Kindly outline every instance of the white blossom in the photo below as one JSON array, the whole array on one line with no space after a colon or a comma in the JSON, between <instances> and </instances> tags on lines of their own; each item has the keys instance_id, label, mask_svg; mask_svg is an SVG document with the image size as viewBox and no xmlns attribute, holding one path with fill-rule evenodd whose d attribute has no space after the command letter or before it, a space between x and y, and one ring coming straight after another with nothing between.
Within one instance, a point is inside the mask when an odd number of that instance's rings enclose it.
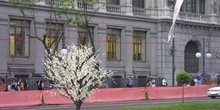
<instances>
[{"instance_id":1,"label":"white blossom","mask_svg":"<svg viewBox=\"0 0 220 110\"><path fill-rule=\"evenodd\" d=\"M71 99L75 102L76 101L82 101L82 102L91 96L93 88L94 89L103 86L105 77L111 77L112 73L112 72L103 68L100 68L101 62L98 55L92 51L92 47L84 46L76 47L78 46L72 45L67 47L67 52L66 54L58 53L53 54L55 55L50 55L44 62L46 74L49 79L53 81L53 86L57 88L63 96L65 96Z\"/></svg>"}]
</instances>

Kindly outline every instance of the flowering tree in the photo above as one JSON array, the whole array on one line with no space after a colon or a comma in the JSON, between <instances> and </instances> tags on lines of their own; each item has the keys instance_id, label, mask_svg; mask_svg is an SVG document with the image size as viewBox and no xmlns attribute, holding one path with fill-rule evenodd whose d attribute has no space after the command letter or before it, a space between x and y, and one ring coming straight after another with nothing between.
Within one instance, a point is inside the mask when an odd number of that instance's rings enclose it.
<instances>
[{"instance_id":1,"label":"flowering tree","mask_svg":"<svg viewBox=\"0 0 220 110\"><path fill-rule=\"evenodd\" d=\"M112 73L113 72L100 68L97 64L101 63L97 54L92 51L92 47L84 46L78 47L74 45L71 45L67 47L67 53L63 54L61 53L56 53L53 55L47 58L44 62L47 77L54 82L52 85L58 89L60 94L70 99L74 102L76 106L76 110L80 110L80 108L84 101L92 95L93 89L103 86L105 77L111 77Z\"/></svg>"}]
</instances>

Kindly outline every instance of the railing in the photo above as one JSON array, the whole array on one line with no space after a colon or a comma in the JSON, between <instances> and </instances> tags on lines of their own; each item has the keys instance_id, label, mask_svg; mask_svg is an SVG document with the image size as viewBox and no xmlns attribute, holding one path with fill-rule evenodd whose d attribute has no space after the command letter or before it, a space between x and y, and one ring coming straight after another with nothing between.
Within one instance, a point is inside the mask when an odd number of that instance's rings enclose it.
<instances>
[{"instance_id":1,"label":"railing","mask_svg":"<svg viewBox=\"0 0 220 110\"><path fill-rule=\"evenodd\" d=\"M64 4L60 1L62 0L45 0L45 4L47 5L58 6L63 6Z\"/></svg>"},{"instance_id":2,"label":"railing","mask_svg":"<svg viewBox=\"0 0 220 110\"><path fill-rule=\"evenodd\" d=\"M84 9L89 10L93 10L94 8L94 7L87 4L87 3L80 2L76 3L79 5L77 5L79 9L83 9L84 11Z\"/></svg>"},{"instance_id":3,"label":"railing","mask_svg":"<svg viewBox=\"0 0 220 110\"><path fill-rule=\"evenodd\" d=\"M179 17L182 19L191 20L201 22L201 21L204 22L210 22L211 20L210 21L210 16L208 15L199 14L195 13L192 13L180 12Z\"/></svg>"},{"instance_id":4,"label":"railing","mask_svg":"<svg viewBox=\"0 0 220 110\"><path fill-rule=\"evenodd\" d=\"M116 5L110 4L106 6L107 13L108 12L119 13L121 13L121 6L120 5Z\"/></svg>"},{"instance_id":5,"label":"railing","mask_svg":"<svg viewBox=\"0 0 220 110\"><path fill-rule=\"evenodd\" d=\"M146 14L146 12L144 8L139 8L133 7L133 14L136 15L140 15L145 16Z\"/></svg>"},{"instance_id":6,"label":"railing","mask_svg":"<svg viewBox=\"0 0 220 110\"><path fill-rule=\"evenodd\" d=\"M201 14L195 13L180 12L179 17L182 20L184 20L196 22L201 22L205 23L212 22L220 23L220 20L217 18L220 18L220 16L214 16ZM145 9L133 7L133 11L132 9L134 15L138 15L142 16L151 17L153 16L154 17L160 16L160 18L163 18L163 16L166 16L167 18L167 14L171 14L174 12L172 10L168 10L171 12L167 13L167 12L165 13L166 15L164 15L162 11L155 10L149 9ZM36 0L36 4L41 5L49 5L62 6L66 5L60 0ZM123 14L122 11L122 6L119 5L109 4L106 6L106 10L108 13ZM94 10L96 8L92 6L81 2L79 2L77 3L78 9L88 9L88 11ZM171 16L169 15L171 19L172 19L172 14ZM8 1L10 0L6 0L4 1ZM27 0L23 0L25 1Z\"/></svg>"}]
</instances>

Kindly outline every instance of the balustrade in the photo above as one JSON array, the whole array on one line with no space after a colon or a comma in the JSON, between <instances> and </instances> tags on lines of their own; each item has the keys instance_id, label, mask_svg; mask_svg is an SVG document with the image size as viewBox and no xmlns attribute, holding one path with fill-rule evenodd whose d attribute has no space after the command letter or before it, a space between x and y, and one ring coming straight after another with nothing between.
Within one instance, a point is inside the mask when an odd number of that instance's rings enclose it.
<instances>
[{"instance_id":1,"label":"balustrade","mask_svg":"<svg viewBox=\"0 0 220 110\"><path fill-rule=\"evenodd\" d=\"M108 4L106 7L107 12L121 13L121 9L120 5L118 5Z\"/></svg>"},{"instance_id":2,"label":"balustrade","mask_svg":"<svg viewBox=\"0 0 220 110\"><path fill-rule=\"evenodd\" d=\"M219 21L220 16L216 15L209 15L194 13L180 12L179 17L182 20L184 20L196 22L209 22L220 23L220 19ZM160 11L157 10L159 9L156 9L140 8L132 7L132 15L137 16L135 15L141 16L155 18L153 17L157 18L157 16L160 16L160 18L163 18L164 15L167 19L167 16L171 18L169 19L172 19L172 11L174 10L168 9L168 12ZM123 6L121 5L107 4L105 10L107 10L102 12L104 12L118 14L123 14L127 12L124 12L122 13L122 8ZM65 4L60 1L62 0L36 0L36 5L44 5L49 6L53 5L58 6L65 6ZM79 3L76 3L78 9L87 9L88 11L92 11L99 7L94 7L100 5L89 5L81 2L77 2ZM8 0L2 0L5 1L10 1ZM25 1L27 0L23 0ZM167 15L168 14L170 15Z\"/></svg>"}]
</instances>

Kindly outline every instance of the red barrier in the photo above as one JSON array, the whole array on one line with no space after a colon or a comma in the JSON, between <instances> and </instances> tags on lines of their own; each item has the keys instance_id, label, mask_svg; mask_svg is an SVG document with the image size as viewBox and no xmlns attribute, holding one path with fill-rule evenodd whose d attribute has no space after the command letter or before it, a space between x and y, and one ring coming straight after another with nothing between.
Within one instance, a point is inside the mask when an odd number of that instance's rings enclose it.
<instances>
[{"instance_id":1,"label":"red barrier","mask_svg":"<svg viewBox=\"0 0 220 110\"><path fill-rule=\"evenodd\" d=\"M145 91L149 91L148 92L149 99L165 99L182 98L182 87L162 87L146 88L142 87L144 88L117 88L103 89L99 89L95 90L95 91L91 98L85 101L85 103L107 102L125 101L144 100L145 98ZM72 100L69 99L59 95L60 94L56 91L18 91L14 92L1 92L0 95L0 107L6 107L25 106L29 106L38 105L42 104L40 96L42 95L44 99L45 104L73 104ZM184 96L185 98L202 97L207 97L207 89L213 87L213 85L207 85L205 86L189 86L184 88Z\"/></svg>"},{"instance_id":2,"label":"red barrier","mask_svg":"<svg viewBox=\"0 0 220 110\"><path fill-rule=\"evenodd\" d=\"M123 101L140 100L144 100L145 98L145 89L143 88L113 88L111 89L98 89L90 99L86 100L87 103L105 102L110 102Z\"/></svg>"},{"instance_id":3,"label":"red barrier","mask_svg":"<svg viewBox=\"0 0 220 110\"><path fill-rule=\"evenodd\" d=\"M182 87L158 87L154 88L147 88L146 90L148 91L149 99L167 99L182 98ZM207 90L212 87L214 86L212 85L202 85L200 86L185 86L184 89L184 97L187 98L192 98L207 97Z\"/></svg>"},{"instance_id":4,"label":"red barrier","mask_svg":"<svg viewBox=\"0 0 220 110\"><path fill-rule=\"evenodd\" d=\"M43 93L43 96L45 104L73 104L72 100L67 98L60 95L59 96L59 91L55 90L50 90L52 91L45 91L41 92Z\"/></svg>"},{"instance_id":5,"label":"red barrier","mask_svg":"<svg viewBox=\"0 0 220 110\"><path fill-rule=\"evenodd\" d=\"M91 98L85 101L85 103L89 103L106 102L110 102L123 101L140 100L144 100L145 98L145 92L144 88L114 88L110 89L99 89L95 90L95 91ZM48 104L71 104L73 103L72 100L69 99L59 95L58 96L59 92L57 91L44 91L43 94L45 103Z\"/></svg>"},{"instance_id":6,"label":"red barrier","mask_svg":"<svg viewBox=\"0 0 220 110\"><path fill-rule=\"evenodd\" d=\"M0 107L11 107L26 106L32 106L39 105L41 104L40 95L40 91L14 91L12 92L1 92L0 95Z\"/></svg>"}]
</instances>

